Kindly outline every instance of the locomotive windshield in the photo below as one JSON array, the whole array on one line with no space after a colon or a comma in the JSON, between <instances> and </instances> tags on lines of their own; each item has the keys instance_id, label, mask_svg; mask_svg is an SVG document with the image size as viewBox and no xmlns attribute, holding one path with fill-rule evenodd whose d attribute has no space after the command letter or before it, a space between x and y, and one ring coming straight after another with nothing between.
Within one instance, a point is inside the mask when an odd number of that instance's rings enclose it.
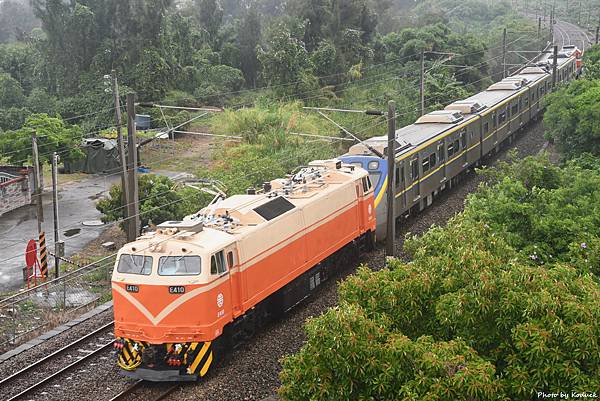
<instances>
[{"instance_id":1,"label":"locomotive windshield","mask_svg":"<svg viewBox=\"0 0 600 401\"><path fill-rule=\"evenodd\" d=\"M124 254L120 254L119 261L117 267L117 272L122 273L144 275L150 275L152 268L153 258L149 256L138 255Z\"/></svg>"},{"instance_id":2,"label":"locomotive windshield","mask_svg":"<svg viewBox=\"0 0 600 401\"><path fill-rule=\"evenodd\" d=\"M201 274L201 258L198 256L169 256L167 257L160 257L158 267L158 274L164 276L193 275Z\"/></svg>"}]
</instances>

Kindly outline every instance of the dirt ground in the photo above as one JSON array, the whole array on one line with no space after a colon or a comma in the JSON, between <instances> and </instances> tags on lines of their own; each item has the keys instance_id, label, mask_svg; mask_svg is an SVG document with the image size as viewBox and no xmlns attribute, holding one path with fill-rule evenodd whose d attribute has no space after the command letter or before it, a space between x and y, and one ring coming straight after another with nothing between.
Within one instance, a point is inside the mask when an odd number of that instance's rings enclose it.
<instances>
[{"instance_id":1,"label":"dirt ground","mask_svg":"<svg viewBox=\"0 0 600 401\"><path fill-rule=\"evenodd\" d=\"M195 174L200 167L210 167L212 164L212 155L214 150L221 146L222 140L217 140L213 137L197 135L177 134L176 140L165 139L161 139L144 146L140 152L141 164L153 170L158 170L183 172ZM194 129L194 132L208 132L200 127Z\"/></svg>"}]
</instances>

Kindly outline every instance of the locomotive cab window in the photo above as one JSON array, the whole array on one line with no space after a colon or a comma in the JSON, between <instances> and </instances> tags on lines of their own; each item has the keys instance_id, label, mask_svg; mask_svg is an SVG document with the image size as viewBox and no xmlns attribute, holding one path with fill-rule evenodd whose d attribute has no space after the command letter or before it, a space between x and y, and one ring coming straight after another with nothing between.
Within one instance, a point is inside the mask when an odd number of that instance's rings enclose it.
<instances>
[{"instance_id":1,"label":"locomotive cab window","mask_svg":"<svg viewBox=\"0 0 600 401\"><path fill-rule=\"evenodd\" d=\"M363 194L367 194L369 191L371 187L370 184L370 180L369 182L368 177L364 177L362 178Z\"/></svg>"},{"instance_id":2,"label":"locomotive cab window","mask_svg":"<svg viewBox=\"0 0 600 401\"><path fill-rule=\"evenodd\" d=\"M234 264L234 255L232 251L229 251L227 254L227 264L229 269L233 268Z\"/></svg>"},{"instance_id":3,"label":"locomotive cab window","mask_svg":"<svg viewBox=\"0 0 600 401\"><path fill-rule=\"evenodd\" d=\"M225 263L223 251L219 251L211 257L211 274L214 275L219 275L225 273L227 270Z\"/></svg>"},{"instance_id":4,"label":"locomotive cab window","mask_svg":"<svg viewBox=\"0 0 600 401\"><path fill-rule=\"evenodd\" d=\"M149 256L138 255L124 254L120 254L119 261L117 267L117 271L121 273L143 275L149 275L152 270L153 258Z\"/></svg>"},{"instance_id":5,"label":"locomotive cab window","mask_svg":"<svg viewBox=\"0 0 600 401\"><path fill-rule=\"evenodd\" d=\"M201 271L201 258L198 256L169 256L165 257L159 257L158 274L162 276L198 275Z\"/></svg>"}]
</instances>

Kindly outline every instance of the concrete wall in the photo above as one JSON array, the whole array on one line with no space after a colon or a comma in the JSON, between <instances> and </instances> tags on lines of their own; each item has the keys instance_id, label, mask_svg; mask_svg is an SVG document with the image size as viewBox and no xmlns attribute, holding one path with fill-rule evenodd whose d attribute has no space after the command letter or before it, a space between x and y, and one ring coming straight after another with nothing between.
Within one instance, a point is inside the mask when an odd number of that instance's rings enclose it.
<instances>
[{"instance_id":1,"label":"concrete wall","mask_svg":"<svg viewBox=\"0 0 600 401\"><path fill-rule=\"evenodd\" d=\"M32 201L31 195L33 191L33 171L31 167L0 166L0 216L6 213L23 206L30 205Z\"/></svg>"}]
</instances>

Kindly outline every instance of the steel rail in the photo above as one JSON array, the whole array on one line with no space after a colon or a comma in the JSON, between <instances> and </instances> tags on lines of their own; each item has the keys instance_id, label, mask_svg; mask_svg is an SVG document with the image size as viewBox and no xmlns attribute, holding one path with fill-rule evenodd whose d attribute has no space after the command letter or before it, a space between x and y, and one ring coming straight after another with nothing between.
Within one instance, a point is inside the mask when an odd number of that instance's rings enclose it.
<instances>
[{"instance_id":1,"label":"steel rail","mask_svg":"<svg viewBox=\"0 0 600 401\"><path fill-rule=\"evenodd\" d=\"M114 344L114 340L111 341L101 346L77 360L52 374L46 377L40 381L17 394L7 399L6 401L10 401L15 400L28 394L42 386L44 384L83 362ZM37 367L77 345L88 340L93 336L113 325L113 321L62 348L43 358L6 378L0 381L0 385L10 380L12 380Z\"/></svg>"},{"instance_id":2,"label":"steel rail","mask_svg":"<svg viewBox=\"0 0 600 401\"><path fill-rule=\"evenodd\" d=\"M136 390L140 387L143 381L144 380L138 380L128 387L123 390L119 393L110 399L109 401L117 401L122 399Z\"/></svg>"},{"instance_id":3,"label":"steel rail","mask_svg":"<svg viewBox=\"0 0 600 401\"><path fill-rule=\"evenodd\" d=\"M110 401L118 401L127 399L127 397L133 393L141 387L144 381L142 380L138 380L109 400ZM159 401L164 399L174 391L181 386L179 383L170 386L166 390L161 393L155 398L151 398L152 401Z\"/></svg>"}]
</instances>

